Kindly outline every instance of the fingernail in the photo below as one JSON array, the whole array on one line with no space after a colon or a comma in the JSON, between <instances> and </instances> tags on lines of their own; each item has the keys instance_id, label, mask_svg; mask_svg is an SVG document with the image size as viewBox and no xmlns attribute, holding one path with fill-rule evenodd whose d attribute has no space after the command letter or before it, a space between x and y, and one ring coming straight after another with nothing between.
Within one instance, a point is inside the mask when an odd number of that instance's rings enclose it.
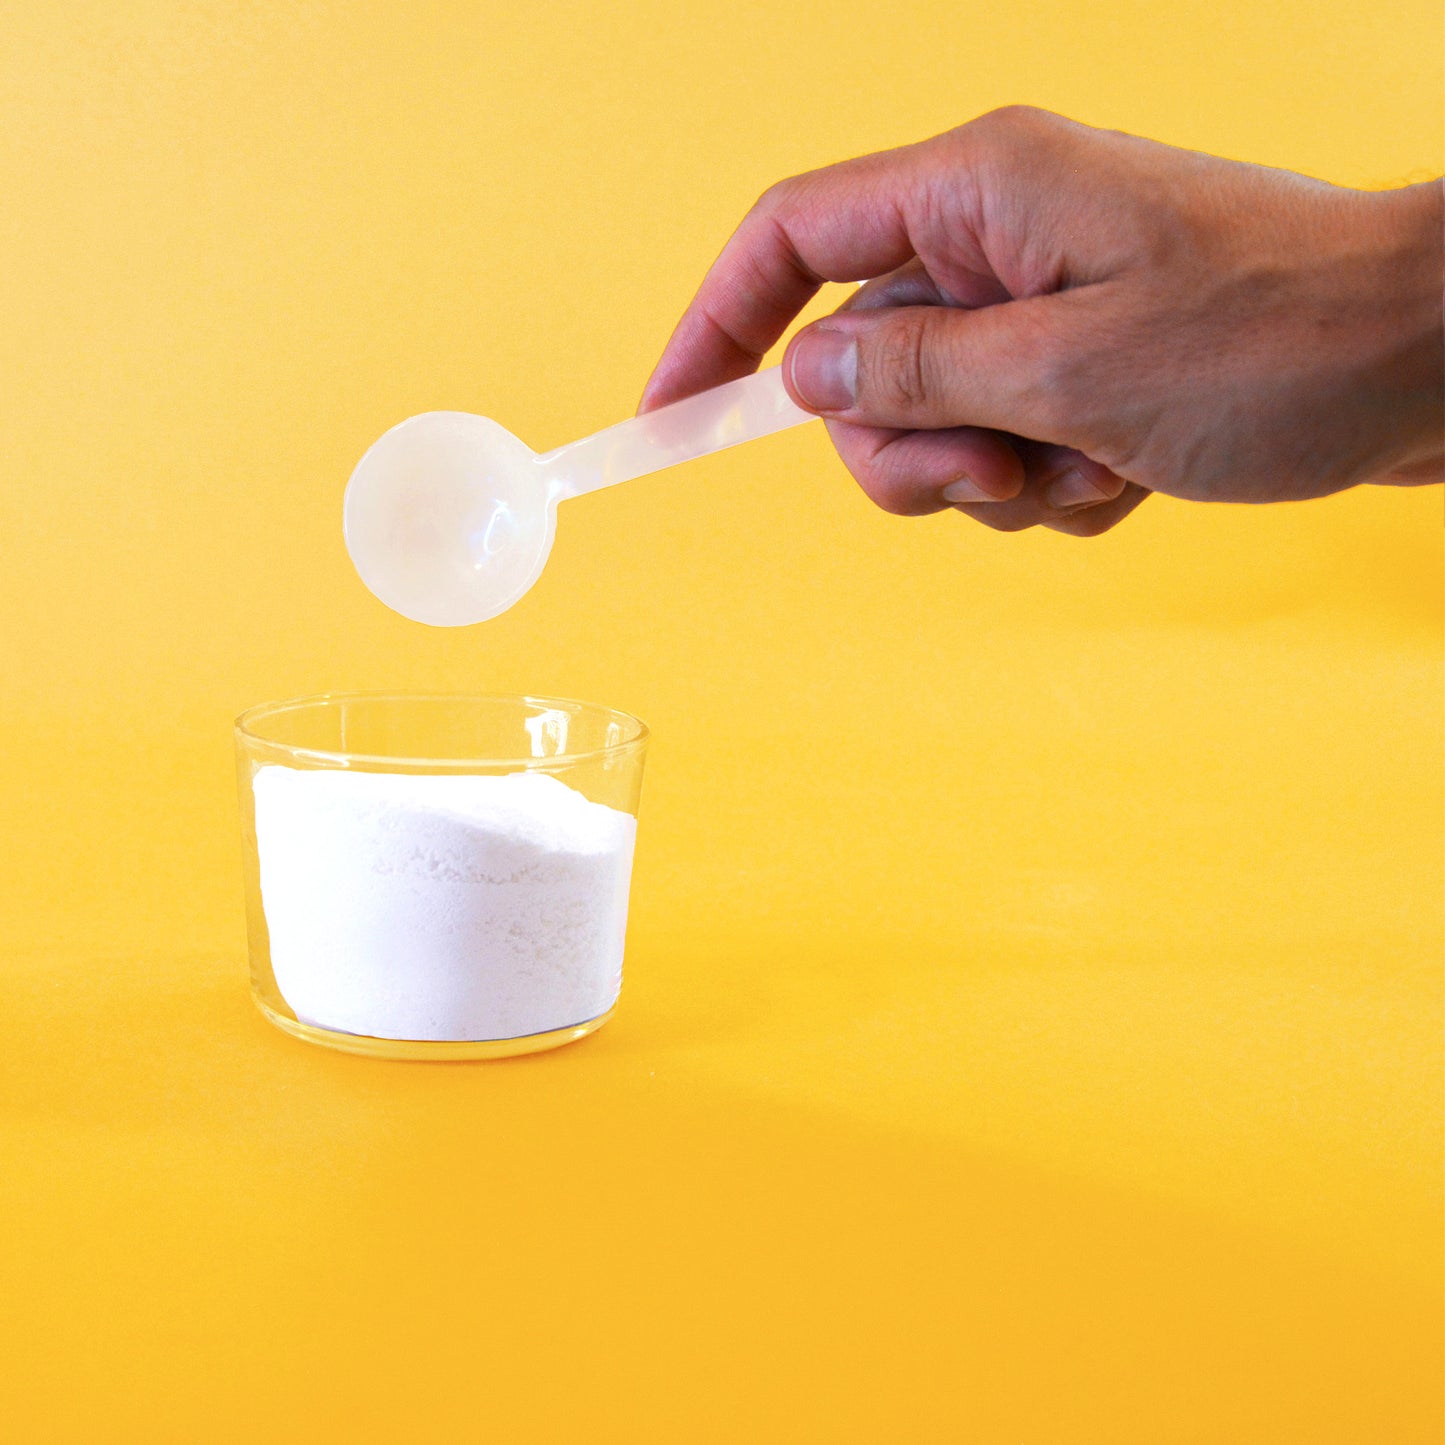
<instances>
[{"instance_id":1,"label":"fingernail","mask_svg":"<svg viewBox=\"0 0 1445 1445\"><path fill-rule=\"evenodd\" d=\"M1047 487L1044 499L1047 505L1055 509L1064 509L1108 500L1110 495L1091 482L1078 469L1069 469Z\"/></svg>"},{"instance_id":2,"label":"fingernail","mask_svg":"<svg viewBox=\"0 0 1445 1445\"><path fill-rule=\"evenodd\" d=\"M944 488L941 494L943 500L952 505L968 503L997 501L998 498L980 488L968 476L962 476Z\"/></svg>"},{"instance_id":3,"label":"fingernail","mask_svg":"<svg viewBox=\"0 0 1445 1445\"><path fill-rule=\"evenodd\" d=\"M815 329L803 334L795 341L790 355L791 379L794 389L809 408L820 411L843 410L855 405L857 390L858 356L856 339L845 331Z\"/></svg>"}]
</instances>

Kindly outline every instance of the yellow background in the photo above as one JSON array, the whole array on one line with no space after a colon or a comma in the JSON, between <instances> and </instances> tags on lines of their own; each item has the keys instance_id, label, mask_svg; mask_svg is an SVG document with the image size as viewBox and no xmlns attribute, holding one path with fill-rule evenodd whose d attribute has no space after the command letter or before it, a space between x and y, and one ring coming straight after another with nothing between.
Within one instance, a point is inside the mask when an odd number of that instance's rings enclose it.
<instances>
[{"instance_id":1,"label":"yellow background","mask_svg":"<svg viewBox=\"0 0 1445 1445\"><path fill-rule=\"evenodd\" d=\"M1007 101L1361 186L1391 185L1444 169L1440 17L1435 3L760 3L7 3L0 5L0 1009L0 1431L13 1440L1185 1441L1416 1442L1441 1439L1441 568L1439 491L1380 492L1261 511L1153 501L1106 539L992 535L955 515L905 522L870 509L814 427L568 504L545 579L509 616L470 631L433 632L389 615L361 589L340 546L340 493L354 460L387 425L426 408L481 410L546 448L624 416L703 269L758 191L785 174L930 134ZM308 1049L267 1028L247 1001L229 718L260 699L350 688L548 691L627 707L653 725L623 1007L598 1037L554 1054L493 1066L392 1065Z\"/></svg>"}]
</instances>

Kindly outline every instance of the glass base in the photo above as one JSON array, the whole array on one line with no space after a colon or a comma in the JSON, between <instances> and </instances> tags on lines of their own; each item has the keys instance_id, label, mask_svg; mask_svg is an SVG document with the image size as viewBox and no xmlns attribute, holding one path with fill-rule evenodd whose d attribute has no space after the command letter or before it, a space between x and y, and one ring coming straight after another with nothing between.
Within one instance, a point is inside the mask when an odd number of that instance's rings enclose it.
<instances>
[{"instance_id":1,"label":"glass base","mask_svg":"<svg viewBox=\"0 0 1445 1445\"><path fill-rule=\"evenodd\" d=\"M352 1054L397 1060L430 1061L460 1061L504 1058L539 1052L562 1046L595 1032L612 1016L615 1006L596 1018L577 1025L509 1039L495 1040L403 1040L351 1034L306 1024L278 1012L253 992L253 999L261 1013L280 1030L303 1041Z\"/></svg>"}]
</instances>

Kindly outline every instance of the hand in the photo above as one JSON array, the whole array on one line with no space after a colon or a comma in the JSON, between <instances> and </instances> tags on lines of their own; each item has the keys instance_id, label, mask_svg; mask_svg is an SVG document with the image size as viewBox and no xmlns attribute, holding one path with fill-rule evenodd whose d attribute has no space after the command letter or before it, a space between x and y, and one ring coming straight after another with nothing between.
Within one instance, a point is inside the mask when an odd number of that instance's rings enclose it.
<instances>
[{"instance_id":1,"label":"hand","mask_svg":"<svg viewBox=\"0 0 1445 1445\"><path fill-rule=\"evenodd\" d=\"M1005 531L1037 524L1089 536L1115 525L1152 490L1195 500L1257 502L1321 496L1365 482L1409 484L1441 480L1445 387L1441 310L1445 192L1439 182L1373 194L1093 129L1030 108L1007 108L919 144L846 162L780 183L760 198L722 252L678 325L643 395L643 411L751 372L822 282L871 278L836 314L799 332L783 358L785 384L796 403L823 415L840 456L871 498L888 511L915 516L952 506Z\"/></svg>"}]
</instances>

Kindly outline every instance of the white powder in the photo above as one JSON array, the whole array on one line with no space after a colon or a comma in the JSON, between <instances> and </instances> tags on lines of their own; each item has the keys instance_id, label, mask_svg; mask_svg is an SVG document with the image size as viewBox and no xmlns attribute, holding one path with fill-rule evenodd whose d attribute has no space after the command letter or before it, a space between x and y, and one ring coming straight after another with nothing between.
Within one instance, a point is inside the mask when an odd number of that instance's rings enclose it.
<instances>
[{"instance_id":1,"label":"white powder","mask_svg":"<svg viewBox=\"0 0 1445 1445\"><path fill-rule=\"evenodd\" d=\"M481 1040L516 1037L587 1022L610 1009L619 992L635 821L629 814L592 802L554 777L528 772L497 776L402 775L265 766L253 778L262 901L277 988L302 1022L349 1033L418 1040Z\"/></svg>"}]
</instances>

